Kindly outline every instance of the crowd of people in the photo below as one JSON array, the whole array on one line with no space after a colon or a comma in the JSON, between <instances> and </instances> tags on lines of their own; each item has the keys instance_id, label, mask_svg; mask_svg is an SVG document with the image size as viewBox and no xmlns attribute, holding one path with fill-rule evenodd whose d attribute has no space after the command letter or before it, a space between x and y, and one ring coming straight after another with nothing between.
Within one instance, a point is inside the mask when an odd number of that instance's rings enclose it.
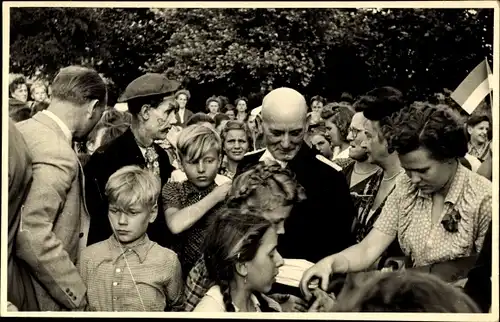
<instances>
[{"instance_id":1,"label":"crowd of people","mask_svg":"<svg viewBox=\"0 0 500 322\"><path fill-rule=\"evenodd\" d=\"M491 306L491 259L492 176L491 119L486 115L474 113L466 119L444 103L408 102L400 90L387 86L374 89L356 98L344 93L338 102L329 102L317 95L308 100L293 88L281 87L268 92L261 105L250 109L246 97L238 97L232 105L226 97L209 96L203 113L188 109L191 93L162 74L148 73L131 82L117 101L127 106L126 112L107 105L107 85L95 70L78 66L62 68L49 87L33 84L30 89L22 76L10 83L8 274L8 302L10 311L97 311L292 312L419 312L488 313Z\"/></svg>"}]
</instances>

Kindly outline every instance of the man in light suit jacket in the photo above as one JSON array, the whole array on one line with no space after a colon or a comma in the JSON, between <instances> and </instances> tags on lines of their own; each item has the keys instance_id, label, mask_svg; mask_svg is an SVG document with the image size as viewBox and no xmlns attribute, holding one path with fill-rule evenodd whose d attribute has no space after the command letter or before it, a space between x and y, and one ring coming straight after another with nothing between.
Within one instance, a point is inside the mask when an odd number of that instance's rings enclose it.
<instances>
[{"instance_id":1,"label":"man in light suit jacket","mask_svg":"<svg viewBox=\"0 0 500 322\"><path fill-rule=\"evenodd\" d=\"M86 244L89 223L89 219L85 204L82 169L72 145L73 139L83 138L91 131L103 113L107 98L107 89L102 79L94 70L76 66L62 68L52 84L52 99L48 109L38 113L30 119L16 124L19 130L23 135L32 157L33 177L31 188L25 200L16 247L17 256L28 265L41 311L52 311L80 309L85 306L86 287L76 267L81 250Z\"/></svg>"}]
</instances>

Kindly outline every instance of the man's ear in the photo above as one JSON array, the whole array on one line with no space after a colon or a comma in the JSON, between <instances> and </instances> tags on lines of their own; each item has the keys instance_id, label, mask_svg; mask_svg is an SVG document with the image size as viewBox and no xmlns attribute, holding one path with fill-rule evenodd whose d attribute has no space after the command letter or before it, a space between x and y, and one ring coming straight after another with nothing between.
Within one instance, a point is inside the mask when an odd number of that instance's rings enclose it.
<instances>
[{"instance_id":1,"label":"man's ear","mask_svg":"<svg viewBox=\"0 0 500 322\"><path fill-rule=\"evenodd\" d=\"M153 223L155 220L158 214L158 205L156 204L152 207L151 211L150 220L149 218L149 223Z\"/></svg>"},{"instance_id":2,"label":"man's ear","mask_svg":"<svg viewBox=\"0 0 500 322\"><path fill-rule=\"evenodd\" d=\"M87 114L88 118L91 118L93 115L95 111L98 107L99 100L95 99L94 99L90 101L87 106Z\"/></svg>"},{"instance_id":3,"label":"man's ear","mask_svg":"<svg viewBox=\"0 0 500 322\"><path fill-rule=\"evenodd\" d=\"M149 113L151 106L148 104L144 104L141 108L139 114L140 115L141 115L144 120L148 120L149 118Z\"/></svg>"},{"instance_id":4,"label":"man's ear","mask_svg":"<svg viewBox=\"0 0 500 322\"><path fill-rule=\"evenodd\" d=\"M248 271L245 263L238 262L235 267L236 271L236 273L242 277L246 277L248 275Z\"/></svg>"}]
</instances>

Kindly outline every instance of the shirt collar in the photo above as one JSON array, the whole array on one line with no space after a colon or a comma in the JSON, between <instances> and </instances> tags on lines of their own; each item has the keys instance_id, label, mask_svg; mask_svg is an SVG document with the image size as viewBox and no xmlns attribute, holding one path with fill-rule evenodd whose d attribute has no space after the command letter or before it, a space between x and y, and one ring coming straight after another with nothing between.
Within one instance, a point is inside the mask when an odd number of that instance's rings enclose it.
<instances>
[{"instance_id":1,"label":"shirt collar","mask_svg":"<svg viewBox=\"0 0 500 322\"><path fill-rule=\"evenodd\" d=\"M266 147L264 154L260 157L259 161L263 161L266 163L270 161L273 161L278 163L283 168L285 168L287 166L287 162L279 160L278 161Z\"/></svg>"},{"instance_id":2,"label":"shirt collar","mask_svg":"<svg viewBox=\"0 0 500 322\"><path fill-rule=\"evenodd\" d=\"M54 121L60 128L66 137L69 143L71 144L72 140L72 134L70 130L66 124L56 115L52 112L48 110L43 110L42 113L43 113Z\"/></svg>"},{"instance_id":3,"label":"shirt collar","mask_svg":"<svg viewBox=\"0 0 500 322\"><path fill-rule=\"evenodd\" d=\"M256 296L252 293L250 296L252 303L257 312L260 312L260 304ZM240 312L240 310L236 305L234 302L232 303L235 309L235 312Z\"/></svg>"},{"instance_id":4,"label":"shirt collar","mask_svg":"<svg viewBox=\"0 0 500 322\"><path fill-rule=\"evenodd\" d=\"M145 260L149 251L153 245L153 242L149 239L147 235L140 241L138 243L131 246L123 245L117 240L114 234L108 239L110 249L113 256L113 261L116 262L121 256L127 252L134 252L138 256L141 263L142 264Z\"/></svg>"}]
</instances>

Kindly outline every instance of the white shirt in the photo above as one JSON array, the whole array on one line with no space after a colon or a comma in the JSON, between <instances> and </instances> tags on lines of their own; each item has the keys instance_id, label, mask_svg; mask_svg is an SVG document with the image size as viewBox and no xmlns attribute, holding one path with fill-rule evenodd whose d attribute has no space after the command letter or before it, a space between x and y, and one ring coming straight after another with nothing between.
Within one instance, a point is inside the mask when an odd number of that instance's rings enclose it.
<instances>
[{"instance_id":1,"label":"white shirt","mask_svg":"<svg viewBox=\"0 0 500 322\"><path fill-rule=\"evenodd\" d=\"M175 169L177 170L172 171L171 176L169 180L169 182L182 182L187 180L187 178L186 173L179 169ZM227 177L223 175L217 174L214 180L215 183L219 186L227 182L232 182L232 180Z\"/></svg>"},{"instance_id":2,"label":"white shirt","mask_svg":"<svg viewBox=\"0 0 500 322\"><path fill-rule=\"evenodd\" d=\"M215 285L210 288L202 299L195 308L193 312L226 312L225 304L224 303L223 296L218 285ZM251 294L251 300L254 307L257 312L260 312L260 304L254 294ZM240 309L233 303L232 303L234 307L235 312L240 312Z\"/></svg>"},{"instance_id":3,"label":"white shirt","mask_svg":"<svg viewBox=\"0 0 500 322\"><path fill-rule=\"evenodd\" d=\"M466 153L465 158L471 165L471 169L473 172L477 172L477 171L481 165L481 161L476 157L468 153Z\"/></svg>"},{"instance_id":4,"label":"white shirt","mask_svg":"<svg viewBox=\"0 0 500 322\"><path fill-rule=\"evenodd\" d=\"M72 134L70 130L66 124L56 115L52 112L47 110L43 110L42 113L43 113L53 120L60 128L66 137L68 141L68 142L71 146L72 140Z\"/></svg>"},{"instance_id":5,"label":"white shirt","mask_svg":"<svg viewBox=\"0 0 500 322\"><path fill-rule=\"evenodd\" d=\"M180 119L183 124L184 120L184 116L185 108L183 109L179 109L178 111L180 118Z\"/></svg>"},{"instance_id":6,"label":"white shirt","mask_svg":"<svg viewBox=\"0 0 500 322\"><path fill-rule=\"evenodd\" d=\"M273 161L276 162L281 165L282 168L284 168L287 166L287 162L279 160L278 161L266 147L266 149L264 153L259 160L259 161L263 161L267 164L269 161Z\"/></svg>"},{"instance_id":7,"label":"white shirt","mask_svg":"<svg viewBox=\"0 0 500 322\"><path fill-rule=\"evenodd\" d=\"M349 158L349 154L350 148L349 146L348 148L342 151L335 155L334 156L332 159L332 160L339 159Z\"/></svg>"}]
</instances>

